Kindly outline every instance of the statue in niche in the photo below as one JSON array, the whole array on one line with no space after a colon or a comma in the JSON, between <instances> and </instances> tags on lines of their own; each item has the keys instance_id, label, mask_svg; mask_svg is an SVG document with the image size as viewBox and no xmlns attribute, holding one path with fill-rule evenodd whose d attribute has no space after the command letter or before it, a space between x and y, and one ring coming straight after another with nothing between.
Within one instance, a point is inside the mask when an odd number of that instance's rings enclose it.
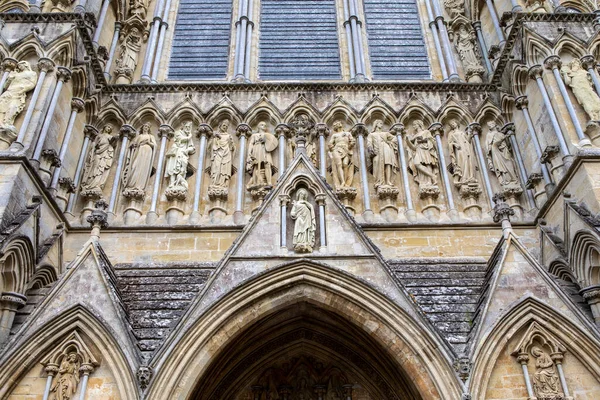
<instances>
[{"instance_id":1,"label":"statue in niche","mask_svg":"<svg viewBox=\"0 0 600 400\"><path fill-rule=\"evenodd\" d=\"M521 187L519 182L516 165L512 155L508 136L498 130L496 123L490 120L487 125L489 130L487 136L487 160L489 169L494 172L504 190L515 191L520 191Z\"/></svg>"},{"instance_id":2,"label":"statue in niche","mask_svg":"<svg viewBox=\"0 0 600 400\"><path fill-rule=\"evenodd\" d=\"M112 127L107 124L96 137L88 154L84 169L81 187L82 197L98 198L102 197L102 193L114 159L114 143L116 139L112 134Z\"/></svg>"},{"instance_id":3,"label":"statue in niche","mask_svg":"<svg viewBox=\"0 0 600 400\"><path fill-rule=\"evenodd\" d=\"M30 64L26 61L22 61L17 64L16 69L8 74L3 93L0 96L0 138L10 144L17 138L17 132L14 123L18 115L23 111L26 101L26 96L28 92L35 88L38 76L36 72L32 70Z\"/></svg>"},{"instance_id":4,"label":"statue in niche","mask_svg":"<svg viewBox=\"0 0 600 400\"><path fill-rule=\"evenodd\" d=\"M485 70L480 61L476 48L476 36L473 29L469 29L465 23L461 23L455 34L455 46L465 71L465 75L467 82L474 83L481 83Z\"/></svg>"},{"instance_id":5,"label":"statue in niche","mask_svg":"<svg viewBox=\"0 0 600 400\"><path fill-rule=\"evenodd\" d=\"M356 141L350 132L345 131L342 121L336 121L333 125L333 133L330 138L328 145L328 153L332 163L332 174L334 182L334 186L336 190L343 190L346 188L351 188L354 175L353 151Z\"/></svg>"},{"instance_id":6,"label":"statue in niche","mask_svg":"<svg viewBox=\"0 0 600 400\"><path fill-rule=\"evenodd\" d=\"M423 121L419 120L414 120L413 125L414 133L407 137L407 150L409 161L408 169L419 186L420 196L435 195L439 194L439 189L437 183L438 156L435 146L435 141L430 131L424 127Z\"/></svg>"},{"instance_id":7,"label":"statue in niche","mask_svg":"<svg viewBox=\"0 0 600 400\"><path fill-rule=\"evenodd\" d=\"M152 171L152 167L156 145L155 139L151 132L151 127L149 123L145 123L141 128L140 132L131 142L129 146L123 173L122 183L123 185L123 195L129 198L144 199L146 187Z\"/></svg>"},{"instance_id":8,"label":"statue in niche","mask_svg":"<svg viewBox=\"0 0 600 400\"><path fill-rule=\"evenodd\" d=\"M451 18L452 19L453 19L459 16L463 16L465 12L465 4L464 0L444 0L444 5L447 12Z\"/></svg>"},{"instance_id":9,"label":"statue in niche","mask_svg":"<svg viewBox=\"0 0 600 400\"><path fill-rule=\"evenodd\" d=\"M248 153L246 161L246 172L252 176L247 185L247 189L250 190L262 187L272 187L272 175L276 170L273 162L272 153L278 146L278 141L274 134L267 131L267 125L265 121L258 123L258 133L252 133L249 139L249 144Z\"/></svg>"},{"instance_id":10,"label":"statue in niche","mask_svg":"<svg viewBox=\"0 0 600 400\"><path fill-rule=\"evenodd\" d=\"M316 133L314 127L314 122L305 114L299 114L290 124L294 132L295 140L290 140L292 160L296 152L297 142L303 142L306 150L306 154L313 164L313 165L317 166L317 154Z\"/></svg>"},{"instance_id":11,"label":"statue in niche","mask_svg":"<svg viewBox=\"0 0 600 400\"><path fill-rule=\"evenodd\" d=\"M76 392L80 380L79 373L80 362L78 353L72 352L65 356L60 365L56 378L54 378L50 392L50 400L72 400Z\"/></svg>"},{"instance_id":12,"label":"statue in niche","mask_svg":"<svg viewBox=\"0 0 600 400\"><path fill-rule=\"evenodd\" d=\"M477 183L476 174L475 156L472 145L472 132L468 133L461 129L455 119L449 122L450 129L448 136L448 144L450 148L451 168L451 172L454 178L454 184L458 187L472 183Z\"/></svg>"},{"instance_id":13,"label":"statue in niche","mask_svg":"<svg viewBox=\"0 0 600 400\"><path fill-rule=\"evenodd\" d=\"M168 178L168 186L164 193L169 200L175 199L180 200L185 200L187 196L188 184L186 177L188 164L190 155L195 153L195 148L192 142L192 122L189 121L184 123L181 129L175 132L172 145L165 155L166 159L165 177Z\"/></svg>"},{"instance_id":14,"label":"statue in niche","mask_svg":"<svg viewBox=\"0 0 600 400\"><path fill-rule=\"evenodd\" d=\"M367 151L372 160L373 168L373 174L375 178L375 182L374 186L376 190L380 187L394 187L394 179L395 175L398 170L398 144L396 136L389 132L383 130L383 120L375 120L373 131L367 136Z\"/></svg>"},{"instance_id":15,"label":"statue in niche","mask_svg":"<svg viewBox=\"0 0 600 400\"><path fill-rule=\"evenodd\" d=\"M536 358L536 370L533 376L533 380L532 385L537 398L540 399L559 399L562 394L559 390L559 378L556 371L554 363L550 356L539 347L535 346L531 350L532 356Z\"/></svg>"},{"instance_id":16,"label":"statue in niche","mask_svg":"<svg viewBox=\"0 0 600 400\"><path fill-rule=\"evenodd\" d=\"M142 43L143 38L143 34L137 26L132 26L128 31L124 32L120 39L119 55L115 61L117 67L115 72L116 74L116 84L127 84L131 82L138 63L138 58Z\"/></svg>"},{"instance_id":17,"label":"statue in niche","mask_svg":"<svg viewBox=\"0 0 600 400\"><path fill-rule=\"evenodd\" d=\"M306 189L302 188L297 191L296 200L292 202L291 218L295 221L294 228L293 241L294 251L302 253L312 252L315 244L316 221L314 209L313 205L308 200L308 193Z\"/></svg>"},{"instance_id":18,"label":"statue in niche","mask_svg":"<svg viewBox=\"0 0 600 400\"><path fill-rule=\"evenodd\" d=\"M228 132L230 124L230 120L224 119L219 126L219 131L215 133L209 146L211 155L210 158L211 162L210 169L210 186L209 190L220 189L228 190L229 182L233 172L232 167L232 163L235 150L235 146L233 140L233 136Z\"/></svg>"},{"instance_id":19,"label":"statue in niche","mask_svg":"<svg viewBox=\"0 0 600 400\"><path fill-rule=\"evenodd\" d=\"M587 71L581 67L581 63L579 59L574 59L569 64L562 67L561 70L565 83L571 87L572 91L578 102L584 109L592 121L600 121L600 98L594 89L591 77Z\"/></svg>"},{"instance_id":20,"label":"statue in niche","mask_svg":"<svg viewBox=\"0 0 600 400\"><path fill-rule=\"evenodd\" d=\"M130 0L129 15L131 17L136 16L145 21L147 13L149 0Z\"/></svg>"}]
</instances>

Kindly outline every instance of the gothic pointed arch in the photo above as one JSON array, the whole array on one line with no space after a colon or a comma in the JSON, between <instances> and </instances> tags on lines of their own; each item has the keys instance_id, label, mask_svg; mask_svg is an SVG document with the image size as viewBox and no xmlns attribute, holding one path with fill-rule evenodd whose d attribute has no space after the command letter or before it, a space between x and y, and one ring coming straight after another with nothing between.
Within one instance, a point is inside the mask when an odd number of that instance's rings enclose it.
<instances>
[{"instance_id":1,"label":"gothic pointed arch","mask_svg":"<svg viewBox=\"0 0 600 400\"><path fill-rule=\"evenodd\" d=\"M390 126L397 122L397 115L394 109L390 105L385 102L378 96L374 96L367 104L360 113L360 122L369 125L374 121L378 119L382 121Z\"/></svg>"},{"instance_id":2,"label":"gothic pointed arch","mask_svg":"<svg viewBox=\"0 0 600 400\"><path fill-rule=\"evenodd\" d=\"M375 391L375 398L382 393L397 393L400 398L419 399L424 398L457 399L462 391L461 385L451 366L451 356L444 345L406 312L367 284L331 267L303 259L281 265L244 283L225 295L187 329L176 335L163 347L154 362L157 375L151 384L148 395L157 399L209 398L212 393L218 398L226 398L226 392L233 382L244 382L248 389L261 382L261 378L271 366L275 369L281 365L281 348L276 342L290 332L299 336L287 338L296 345L310 349L317 359L326 359L323 366L342 366L355 365L348 375L366 378L372 370L371 380L365 385ZM357 367L355 360L339 343L353 340L360 347L381 350L379 360L387 364L387 369L369 362L369 366ZM249 338L268 325L280 333L253 340L252 349L244 345L244 337ZM264 350L273 353L266 357L259 356L261 346L267 342L271 344ZM327 321L317 316L329 315L332 330L322 326ZM214 369L222 372L223 382L214 379ZM294 352L289 362L302 357L307 353ZM293 324L304 319L315 322L298 326ZM337 322L345 324L346 330L338 328ZM243 371L245 376L239 376L237 371Z\"/></svg>"},{"instance_id":3,"label":"gothic pointed arch","mask_svg":"<svg viewBox=\"0 0 600 400\"><path fill-rule=\"evenodd\" d=\"M118 394L122 400L138 400L139 396L135 381L134 371L137 366L138 360L128 359L127 355L122 351L122 347L108 325L83 306L78 305L63 312L44 324L33 328L32 333L21 332L21 336L0 359L0 397L4 398L16 388L23 377L46 361L62 349L61 345L68 350L68 342L74 343L79 341L78 346L85 346L91 361L97 364L93 368L112 378Z\"/></svg>"},{"instance_id":4,"label":"gothic pointed arch","mask_svg":"<svg viewBox=\"0 0 600 400\"><path fill-rule=\"evenodd\" d=\"M283 119L285 124L289 123L296 117L301 114L306 115L314 122L321 121L321 112L315 108L313 104L307 101L304 95L300 95L297 100L292 103L283 113Z\"/></svg>"},{"instance_id":5,"label":"gothic pointed arch","mask_svg":"<svg viewBox=\"0 0 600 400\"><path fill-rule=\"evenodd\" d=\"M583 329L558 310L531 296L527 296L516 304L512 305L505 314L498 316L497 321L482 337L481 343L475 343L469 359L474 360L471 375L467 383L473 399L478 400L487 399L486 395L495 366L500 365L498 361L502 352L512 353L515 349L507 346L512 340L518 338L520 342L526 336L527 330L535 323L566 346L566 357L573 357L600 383L600 335ZM516 359L510 359L517 366L517 370L522 370ZM524 379L521 381L516 379L520 386L525 387Z\"/></svg>"},{"instance_id":6,"label":"gothic pointed arch","mask_svg":"<svg viewBox=\"0 0 600 400\"><path fill-rule=\"evenodd\" d=\"M258 122L263 121L267 122L274 127L282 120L282 116L280 112L277 108L264 94L259 100L249 107L244 117L244 122L248 124L249 126L254 127Z\"/></svg>"},{"instance_id":7,"label":"gothic pointed arch","mask_svg":"<svg viewBox=\"0 0 600 400\"><path fill-rule=\"evenodd\" d=\"M570 249L569 259L575 276L578 282L582 288L600 284L600 241L596 235L586 230L582 230L575 234Z\"/></svg>"},{"instance_id":8,"label":"gothic pointed arch","mask_svg":"<svg viewBox=\"0 0 600 400\"><path fill-rule=\"evenodd\" d=\"M204 121L201 110L198 107L189 97L185 97L181 102L174 106L171 110L166 113L165 117L166 123L172 127L176 127L181 125L187 120L191 120L194 126L196 126Z\"/></svg>"},{"instance_id":9,"label":"gothic pointed arch","mask_svg":"<svg viewBox=\"0 0 600 400\"><path fill-rule=\"evenodd\" d=\"M208 124L212 126L216 126L223 118L228 118L237 125L243 121L243 115L241 111L236 107L228 96L226 96L213 107L206 113L206 120Z\"/></svg>"},{"instance_id":10,"label":"gothic pointed arch","mask_svg":"<svg viewBox=\"0 0 600 400\"><path fill-rule=\"evenodd\" d=\"M0 252L0 292L7 292L24 294L28 282L34 272L35 266L35 255L32 243L28 237L22 236L13 239L4 246Z\"/></svg>"}]
</instances>

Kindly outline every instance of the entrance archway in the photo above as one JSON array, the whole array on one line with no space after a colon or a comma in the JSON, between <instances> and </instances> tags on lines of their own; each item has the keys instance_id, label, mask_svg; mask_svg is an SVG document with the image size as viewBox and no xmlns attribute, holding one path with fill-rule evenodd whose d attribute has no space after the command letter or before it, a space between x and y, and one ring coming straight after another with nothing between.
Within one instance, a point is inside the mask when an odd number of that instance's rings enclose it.
<instances>
[{"instance_id":1,"label":"entrance archway","mask_svg":"<svg viewBox=\"0 0 600 400\"><path fill-rule=\"evenodd\" d=\"M354 324L333 313L306 302L302 302L282 310L253 324L232 340L229 348L214 361L198 384L191 399L198 400L221 399L283 400L386 399L418 400L422 398L412 382L381 346L362 330L358 329Z\"/></svg>"}]
</instances>

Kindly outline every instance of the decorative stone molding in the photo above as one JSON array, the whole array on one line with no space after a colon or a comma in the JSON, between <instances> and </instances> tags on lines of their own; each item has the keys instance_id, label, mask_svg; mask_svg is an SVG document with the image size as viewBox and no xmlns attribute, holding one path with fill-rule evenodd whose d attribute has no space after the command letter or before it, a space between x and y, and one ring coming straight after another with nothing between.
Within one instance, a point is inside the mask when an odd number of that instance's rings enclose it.
<instances>
[{"instance_id":1,"label":"decorative stone molding","mask_svg":"<svg viewBox=\"0 0 600 400\"><path fill-rule=\"evenodd\" d=\"M90 225L92 229L91 234L92 240L97 240L100 236L100 230L108 227L108 215L106 211L105 211L109 204L103 200L99 200L95 202L95 209L92 210L91 214L86 217L86 220Z\"/></svg>"},{"instance_id":2,"label":"decorative stone molding","mask_svg":"<svg viewBox=\"0 0 600 400\"><path fill-rule=\"evenodd\" d=\"M143 390L145 390L148 386L153 375L153 371L151 367L145 366L140 366L137 371L136 375L138 382L139 387Z\"/></svg>"},{"instance_id":3,"label":"decorative stone molding","mask_svg":"<svg viewBox=\"0 0 600 400\"><path fill-rule=\"evenodd\" d=\"M459 358L455 360L453 365L455 370L458 374L458 375L464 383L469 377L471 372L472 365L471 361L467 358Z\"/></svg>"}]
</instances>

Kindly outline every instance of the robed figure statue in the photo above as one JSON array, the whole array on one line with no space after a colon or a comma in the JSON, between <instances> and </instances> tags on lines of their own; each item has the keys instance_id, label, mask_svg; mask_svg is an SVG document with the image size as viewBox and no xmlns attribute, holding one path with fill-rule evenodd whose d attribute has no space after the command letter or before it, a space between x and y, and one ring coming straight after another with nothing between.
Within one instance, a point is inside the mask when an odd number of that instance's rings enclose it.
<instances>
[{"instance_id":1,"label":"robed figure statue","mask_svg":"<svg viewBox=\"0 0 600 400\"><path fill-rule=\"evenodd\" d=\"M291 218L295 221L293 239L294 250L301 253L312 252L315 244L316 221L314 207L308 200L308 193L306 189L302 188L297 191L297 200L292 202Z\"/></svg>"}]
</instances>

